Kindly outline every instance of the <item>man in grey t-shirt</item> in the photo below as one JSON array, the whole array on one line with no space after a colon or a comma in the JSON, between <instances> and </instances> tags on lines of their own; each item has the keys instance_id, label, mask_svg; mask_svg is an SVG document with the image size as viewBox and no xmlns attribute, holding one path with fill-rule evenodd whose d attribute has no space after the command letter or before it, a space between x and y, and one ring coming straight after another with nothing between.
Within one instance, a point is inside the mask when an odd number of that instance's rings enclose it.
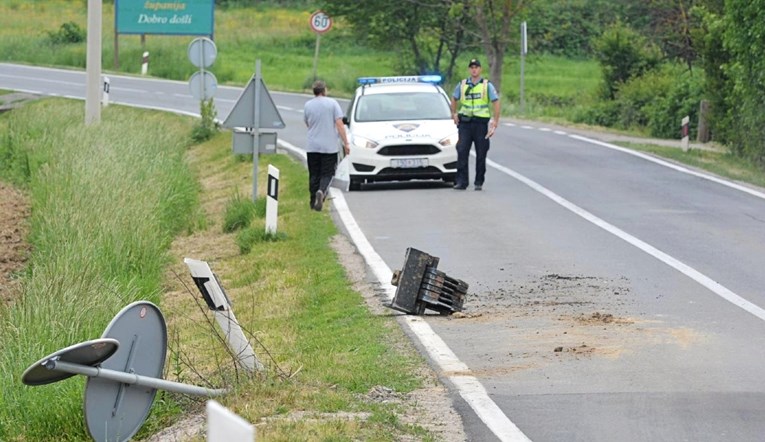
<instances>
[{"instance_id":1,"label":"man in grey t-shirt","mask_svg":"<svg viewBox=\"0 0 765 442\"><path fill-rule=\"evenodd\" d=\"M304 107L304 120L308 129L306 150L309 175L309 187L311 206L314 210L321 211L327 194L330 183L335 173L338 159L338 135L342 141L345 155L350 153L348 139L342 119L343 113L337 101L326 96L326 83L320 80L313 83L313 90L315 97L307 102Z\"/></svg>"}]
</instances>

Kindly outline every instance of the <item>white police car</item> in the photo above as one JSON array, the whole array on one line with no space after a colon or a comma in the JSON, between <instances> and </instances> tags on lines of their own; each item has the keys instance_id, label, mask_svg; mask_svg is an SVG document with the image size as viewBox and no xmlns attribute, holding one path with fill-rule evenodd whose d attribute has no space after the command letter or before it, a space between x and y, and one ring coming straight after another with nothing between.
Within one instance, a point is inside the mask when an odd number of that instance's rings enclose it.
<instances>
[{"instance_id":1,"label":"white police car","mask_svg":"<svg viewBox=\"0 0 765 442\"><path fill-rule=\"evenodd\" d=\"M456 147L458 131L451 117L448 94L438 85L442 78L437 75L390 77L365 77L357 79L360 84L350 105L344 121L347 126L350 144L350 190L359 190L362 183L381 181L403 181L415 179L427 179L454 182L456 177L457 157Z\"/></svg>"}]
</instances>

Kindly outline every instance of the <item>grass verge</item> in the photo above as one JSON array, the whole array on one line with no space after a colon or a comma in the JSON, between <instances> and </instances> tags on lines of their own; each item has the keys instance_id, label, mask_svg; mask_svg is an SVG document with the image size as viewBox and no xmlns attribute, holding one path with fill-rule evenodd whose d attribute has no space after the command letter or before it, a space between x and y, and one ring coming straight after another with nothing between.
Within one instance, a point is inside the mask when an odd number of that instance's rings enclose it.
<instances>
[{"instance_id":1,"label":"grass verge","mask_svg":"<svg viewBox=\"0 0 765 442\"><path fill-rule=\"evenodd\" d=\"M713 173L713 174L736 181L746 183L765 188L765 172L755 165L728 152L693 149L684 152L680 148L622 142L613 143L634 150L644 152Z\"/></svg>"},{"instance_id":2,"label":"grass verge","mask_svg":"<svg viewBox=\"0 0 765 442\"><path fill-rule=\"evenodd\" d=\"M268 162L281 169L279 235L275 241L258 235L248 243L249 253L243 254L237 244L237 232L224 233L225 209L234 194L247 194L251 166L230 154L230 133L221 133L201 145L189 146L192 119L149 111L109 106L96 127L84 127L82 103L50 98L0 117L2 129L0 177L28 189L33 205L30 239L34 248L18 299L0 310L0 441L71 441L87 439L81 408L84 380L80 376L45 386L29 387L19 382L23 369L49 353L75 343L99 337L112 317L126 304L142 298L159 304L169 324L169 352L165 378L191 384L231 388L231 393L219 401L257 425L258 440L326 440L430 440L424 428L401 417L415 413L397 401L374 401L368 393L380 389L402 395L426 384L422 360L391 316L371 314L360 294L352 289L332 244L337 241L337 230L327 215L309 210L305 167L283 155L262 158L259 188L264 189ZM251 334L256 352L269 371L256 377L237 369L221 342L181 259L185 257L207 260L223 282L242 326ZM160 393L138 438L144 438L202 408L203 399ZM264 229L262 213L257 210L249 228Z\"/></svg>"}]
</instances>

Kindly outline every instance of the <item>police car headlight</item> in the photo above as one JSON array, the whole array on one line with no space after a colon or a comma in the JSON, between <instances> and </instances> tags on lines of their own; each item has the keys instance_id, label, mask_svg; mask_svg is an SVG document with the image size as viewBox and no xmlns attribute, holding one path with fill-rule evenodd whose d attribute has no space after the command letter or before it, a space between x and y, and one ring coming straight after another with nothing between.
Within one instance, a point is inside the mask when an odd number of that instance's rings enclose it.
<instances>
[{"instance_id":1,"label":"police car headlight","mask_svg":"<svg viewBox=\"0 0 765 442\"><path fill-rule=\"evenodd\" d=\"M456 145L456 144L458 140L458 134L453 134L439 141L439 144L445 147L451 146L452 145Z\"/></svg>"},{"instance_id":2,"label":"police car headlight","mask_svg":"<svg viewBox=\"0 0 765 442\"><path fill-rule=\"evenodd\" d=\"M354 136L353 139L353 143L355 147L374 149L379 145L375 142L366 138L358 136Z\"/></svg>"}]
</instances>

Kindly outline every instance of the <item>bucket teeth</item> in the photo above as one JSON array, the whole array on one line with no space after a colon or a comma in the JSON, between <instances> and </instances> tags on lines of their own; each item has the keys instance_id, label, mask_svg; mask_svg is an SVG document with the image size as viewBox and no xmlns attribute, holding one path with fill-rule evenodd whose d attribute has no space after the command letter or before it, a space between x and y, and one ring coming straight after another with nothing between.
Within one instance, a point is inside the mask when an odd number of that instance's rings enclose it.
<instances>
[{"instance_id":1,"label":"bucket teeth","mask_svg":"<svg viewBox=\"0 0 765 442\"><path fill-rule=\"evenodd\" d=\"M403 268L395 271L391 283L397 287L395 296L389 307L410 314L423 314L425 309L433 310L446 315L462 310L464 301L468 288L468 284L461 280L450 277L437 269L439 258L413 248L408 247Z\"/></svg>"}]
</instances>

